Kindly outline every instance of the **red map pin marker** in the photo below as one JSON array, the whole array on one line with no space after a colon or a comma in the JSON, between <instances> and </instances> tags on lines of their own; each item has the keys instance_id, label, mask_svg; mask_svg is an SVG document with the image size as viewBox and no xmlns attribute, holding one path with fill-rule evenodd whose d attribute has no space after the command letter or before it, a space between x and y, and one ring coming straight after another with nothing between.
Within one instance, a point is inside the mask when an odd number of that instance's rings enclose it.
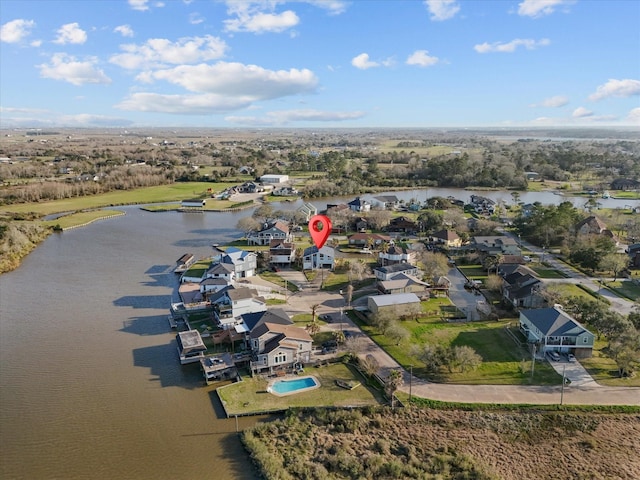
<instances>
[{"instance_id":1,"label":"red map pin marker","mask_svg":"<svg viewBox=\"0 0 640 480\"><path fill-rule=\"evenodd\" d=\"M332 227L331 220L327 216L323 215L314 215L309 221L308 225L310 234L312 238L314 243L319 250L325 243L331 233Z\"/></svg>"}]
</instances>

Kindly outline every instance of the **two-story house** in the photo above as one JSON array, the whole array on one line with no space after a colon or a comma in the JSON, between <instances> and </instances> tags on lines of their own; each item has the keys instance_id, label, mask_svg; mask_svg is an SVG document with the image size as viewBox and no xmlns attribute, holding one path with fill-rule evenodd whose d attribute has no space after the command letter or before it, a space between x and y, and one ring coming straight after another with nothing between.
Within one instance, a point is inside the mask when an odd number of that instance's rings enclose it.
<instances>
[{"instance_id":1,"label":"two-story house","mask_svg":"<svg viewBox=\"0 0 640 480\"><path fill-rule=\"evenodd\" d=\"M285 371L310 361L312 348L312 339L310 335L305 329L295 326L286 313L282 311L274 314L265 313L255 324L251 329L248 337L252 354L251 369L257 373L267 370L271 373L278 371Z\"/></svg>"},{"instance_id":2,"label":"two-story house","mask_svg":"<svg viewBox=\"0 0 640 480\"><path fill-rule=\"evenodd\" d=\"M287 242L291 242L292 238L288 225L284 222L279 220L274 222L264 224L262 229L258 231L249 233L247 236L248 245L269 245L272 240L281 240Z\"/></svg>"},{"instance_id":3,"label":"two-story house","mask_svg":"<svg viewBox=\"0 0 640 480\"><path fill-rule=\"evenodd\" d=\"M221 328L226 329L243 322L241 316L244 314L266 311L267 308L265 299L257 295L256 291L247 287L236 288L232 286L228 286L209 297L209 301L213 306L216 319Z\"/></svg>"},{"instance_id":4,"label":"two-story house","mask_svg":"<svg viewBox=\"0 0 640 480\"><path fill-rule=\"evenodd\" d=\"M595 338L594 334L587 329L561 309L555 308L547 308L524 310L520 311L520 329L530 342L538 346L538 352L543 353L554 351L561 353L572 353L577 358L586 358L591 357Z\"/></svg>"},{"instance_id":5,"label":"two-story house","mask_svg":"<svg viewBox=\"0 0 640 480\"><path fill-rule=\"evenodd\" d=\"M286 266L291 265L295 258L295 249L293 243L287 242L283 240L272 240L269 245L270 264L276 266Z\"/></svg>"},{"instance_id":6,"label":"two-story house","mask_svg":"<svg viewBox=\"0 0 640 480\"><path fill-rule=\"evenodd\" d=\"M395 232L412 233L418 231L418 224L409 218L404 216L400 216L392 219L386 229L387 231L391 232Z\"/></svg>"},{"instance_id":7,"label":"two-story house","mask_svg":"<svg viewBox=\"0 0 640 480\"><path fill-rule=\"evenodd\" d=\"M373 271L376 278L381 281L385 281L389 280L399 273L403 273L417 278L420 274L419 268L415 266L408 263L400 263L398 264L376 267Z\"/></svg>"},{"instance_id":8,"label":"two-story house","mask_svg":"<svg viewBox=\"0 0 640 480\"><path fill-rule=\"evenodd\" d=\"M520 255L521 253L518 243L515 239L502 235L496 236L474 236L471 241L470 247L489 255L494 255L498 254L505 255Z\"/></svg>"},{"instance_id":9,"label":"two-story house","mask_svg":"<svg viewBox=\"0 0 640 480\"><path fill-rule=\"evenodd\" d=\"M347 204L350 210L357 212L367 212L371 210L371 203L358 197L357 197Z\"/></svg>"},{"instance_id":10,"label":"two-story house","mask_svg":"<svg viewBox=\"0 0 640 480\"><path fill-rule=\"evenodd\" d=\"M257 257L255 253L239 249L235 247L229 247L221 259L221 264L233 265L235 278L241 278L253 276L255 275L257 266Z\"/></svg>"},{"instance_id":11,"label":"two-story house","mask_svg":"<svg viewBox=\"0 0 640 480\"><path fill-rule=\"evenodd\" d=\"M303 270L324 269L334 270L335 262L335 249L326 245L319 249L315 246L312 246L305 249L303 253Z\"/></svg>"},{"instance_id":12,"label":"two-story house","mask_svg":"<svg viewBox=\"0 0 640 480\"><path fill-rule=\"evenodd\" d=\"M518 266L510 273L503 275L502 295L505 300L516 308L539 308L545 305L546 301L540 293L540 288L542 284L541 280L537 278L532 270L523 266Z\"/></svg>"},{"instance_id":13,"label":"two-story house","mask_svg":"<svg viewBox=\"0 0 640 480\"><path fill-rule=\"evenodd\" d=\"M462 240L454 230L445 229L433 233L430 237L430 241L436 244L442 245L448 248L457 248L462 246Z\"/></svg>"},{"instance_id":14,"label":"two-story house","mask_svg":"<svg viewBox=\"0 0 640 480\"><path fill-rule=\"evenodd\" d=\"M392 243L385 249L379 252L378 253L378 261L380 265L392 265L402 263L416 264L418 252L405 247L402 247Z\"/></svg>"}]
</instances>

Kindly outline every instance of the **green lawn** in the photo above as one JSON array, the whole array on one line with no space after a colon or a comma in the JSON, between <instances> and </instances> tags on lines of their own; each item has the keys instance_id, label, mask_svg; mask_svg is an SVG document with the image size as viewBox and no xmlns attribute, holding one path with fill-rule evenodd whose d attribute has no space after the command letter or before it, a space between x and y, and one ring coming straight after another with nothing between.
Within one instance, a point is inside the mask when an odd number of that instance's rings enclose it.
<instances>
[{"instance_id":1,"label":"green lawn","mask_svg":"<svg viewBox=\"0 0 640 480\"><path fill-rule=\"evenodd\" d=\"M557 279L566 278L566 276L560 272L552 268L550 268L542 264L529 264L528 266L536 273L539 278L546 279Z\"/></svg>"},{"instance_id":2,"label":"green lawn","mask_svg":"<svg viewBox=\"0 0 640 480\"><path fill-rule=\"evenodd\" d=\"M63 229L66 229L87 224L97 220L114 216L124 215L123 211L113 210L93 210L85 212L80 212L63 216L57 219L43 222L46 225L52 227L59 227Z\"/></svg>"},{"instance_id":3,"label":"green lawn","mask_svg":"<svg viewBox=\"0 0 640 480\"><path fill-rule=\"evenodd\" d=\"M614 360L604 355L603 350L607 345L606 340L596 340L593 351L593 357L579 360L580 362L594 379L599 384L610 386L640 386L640 375L630 378L619 378L617 367Z\"/></svg>"},{"instance_id":4,"label":"green lawn","mask_svg":"<svg viewBox=\"0 0 640 480\"><path fill-rule=\"evenodd\" d=\"M280 397L267 392L269 382L261 377L246 377L240 382L218 388L217 392L229 415L240 415L255 412L264 412L281 410L293 407L329 407L379 405L383 400L379 392L368 388L365 384L365 380L352 366L341 363L337 363L325 366L306 368L304 374L315 376L321 386L313 390ZM360 386L351 390L345 389L336 385L336 380L361 382Z\"/></svg>"},{"instance_id":5,"label":"green lawn","mask_svg":"<svg viewBox=\"0 0 640 480\"><path fill-rule=\"evenodd\" d=\"M630 280L618 280L614 282L606 282L606 287L612 290L619 295L627 298L633 301L636 301L640 299L640 286L631 282Z\"/></svg>"},{"instance_id":6,"label":"green lawn","mask_svg":"<svg viewBox=\"0 0 640 480\"><path fill-rule=\"evenodd\" d=\"M593 300L594 297L581 288L574 284L564 283L546 283L546 289L550 291L558 294L562 297L581 297Z\"/></svg>"},{"instance_id":7,"label":"green lawn","mask_svg":"<svg viewBox=\"0 0 640 480\"><path fill-rule=\"evenodd\" d=\"M324 276L323 283L323 290L334 291L346 290L347 286L351 283L354 287L354 291L371 286L376 282L375 278L366 278L359 281L355 280L349 281L349 277L348 273L322 272L319 273Z\"/></svg>"},{"instance_id":8,"label":"green lawn","mask_svg":"<svg viewBox=\"0 0 640 480\"><path fill-rule=\"evenodd\" d=\"M191 266L183 275L187 277L191 277L202 278L211 265L211 259L204 259L198 261Z\"/></svg>"},{"instance_id":9,"label":"green lawn","mask_svg":"<svg viewBox=\"0 0 640 480\"><path fill-rule=\"evenodd\" d=\"M264 271L259 274L260 278L280 286L283 288L287 288L287 290L295 293L300 289L296 285L292 283L287 281L275 272L268 271Z\"/></svg>"},{"instance_id":10,"label":"green lawn","mask_svg":"<svg viewBox=\"0 0 640 480\"><path fill-rule=\"evenodd\" d=\"M486 269L479 265L458 265L459 270L469 279L482 279L488 276Z\"/></svg>"},{"instance_id":11,"label":"green lawn","mask_svg":"<svg viewBox=\"0 0 640 480\"><path fill-rule=\"evenodd\" d=\"M78 197L48 202L8 205L1 208L0 212L11 212L22 213L35 212L41 215L103 207L117 205L154 203L179 201L192 198L203 198L209 196L207 189L211 188L215 191L219 191L236 184L230 183L190 182L182 182L168 185L156 186L124 191L115 191L103 194L83 197Z\"/></svg>"},{"instance_id":12,"label":"green lawn","mask_svg":"<svg viewBox=\"0 0 640 480\"><path fill-rule=\"evenodd\" d=\"M486 384L551 385L560 384L561 377L545 362L537 362L534 371L534 378L530 376L531 364L529 352L519 346L506 332L507 322L443 322L438 318L434 318L400 322L401 326L409 332L410 336L408 340L398 345L393 341L380 333L373 327L360 323L362 329L379 345L384 349L405 368L413 365L413 374L436 381L457 384ZM477 370L465 372L450 372L443 370L437 375L428 374L416 351L423 344L450 346L471 346L484 360Z\"/></svg>"}]
</instances>

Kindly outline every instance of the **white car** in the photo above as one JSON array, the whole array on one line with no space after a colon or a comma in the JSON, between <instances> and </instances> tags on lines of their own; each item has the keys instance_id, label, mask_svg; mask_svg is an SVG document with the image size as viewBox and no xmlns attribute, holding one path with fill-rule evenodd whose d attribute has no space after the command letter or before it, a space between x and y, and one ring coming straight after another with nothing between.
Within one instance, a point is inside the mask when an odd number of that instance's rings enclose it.
<instances>
[{"instance_id":1,"label":"white car","mask_svg":"<svg viewBox=\"0 0 640 480\"><path fill-rule=\"evenodd\" d=\"M525 262L531 262L532 260L532 258L530 256L526 255L524 255L523 258Z\"/></svg>"},{"instance_id":2,"label":"white car","mask_svg":"<svg viewBox=\"0 0 640 480\"><path fill-rule=\"evenodd\" d=\"M560 356L558 352L554 351L550 351L546 354L554 361L558 361L560 360Z\"/></svg>"},{"instance_id":3,"label":"white car","mask_svg":"<svg viewBox=\"0 0 640 480\"><path fill-rule=\"evenodd\" d=\"M571 362L575 362L576 360L575 356L573 354L569 353L568 352L567 357L568 361Z\"/></svg>"}]
</instances>

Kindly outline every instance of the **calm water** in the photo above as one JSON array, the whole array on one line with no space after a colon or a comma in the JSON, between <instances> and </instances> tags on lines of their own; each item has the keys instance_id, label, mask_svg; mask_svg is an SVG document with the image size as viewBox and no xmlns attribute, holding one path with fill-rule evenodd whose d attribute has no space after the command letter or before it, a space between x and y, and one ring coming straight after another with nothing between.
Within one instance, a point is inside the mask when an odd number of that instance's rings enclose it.
<instances>
[{"instance_id":1,"label":"calm water","mask_svg":"<svg viewBox=\"0 0 640 480\"><path fill-rule=\"evenodd\" d=\"M186 251L204 257L211 253L211 243L223 243L241 235L234 229L238 219L251 213L215 214L146 213L135 207L126 207L127 216L100 221L85 227L53 235L26 258L18 270L0 276L0 478L5 479L219 479L252 479L256 475L235 433L235 420L221 419L221 410L211 387L205 387L197 365L179 366L174 339L165 317L177 282L172 270L176 260ZM453 189L425 189L396 193L404 200L453 195L466 201L473 192ZM520 194L523 202L559 203L564 198L550 193ZM512 204L510 193L477 192L483 195ZM346 199L325 199L312 202L320 208ZM255 417L239 420L240 429L256 422ZM283 203L279 208L296 208L302 201ZM630 202L603 200L621 207Z\"/></svg>"},{"instance_id":2,"label":"calm water","mask_svg":"<svg viewBox=\"0 0 640 480\"><path fill-rule=\"evenodd\" d=\"M235 420L219 419L220 409L211 388L205 386L197 365L179 366L174 338L165 320L176 280L171 270L177 260L186 250L204 256L211 254L211 242L224 242L238 236L234 226L241 215L213 214L146 213L134 207L126 208L127 215L52 236L27 257L20 269L0 276L0 478L5 479L253 479L256 475L235 433ZM257 422L255 418L239 419L240 428Z\"/></svg>"}]
</instances>

